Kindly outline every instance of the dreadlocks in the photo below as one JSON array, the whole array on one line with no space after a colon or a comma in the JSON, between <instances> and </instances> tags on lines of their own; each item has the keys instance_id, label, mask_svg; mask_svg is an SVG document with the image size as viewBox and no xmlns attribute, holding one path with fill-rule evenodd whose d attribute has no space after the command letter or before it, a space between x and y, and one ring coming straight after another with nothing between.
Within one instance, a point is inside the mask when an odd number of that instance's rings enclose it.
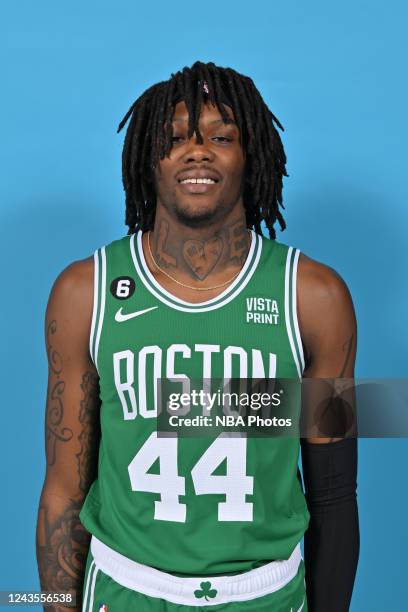
<instances>
[{"instance_id":1,"label":"dreadlocks","mask_svg":"<svg viewBox=\"0 0 408 612\"><path fill-rule=\"evenodd\" d=\"M202 103L209 101L218 108L225 124L229 118L223 104L227 103L231 107L240 132L240 142L246 154L245 183L243 197L247 226L262 235L261 222L265 221L271 239L275 238L274 224L277 219L282 230L287 226L278 206L284 208L282 198L282 177L286 175L286 156L276 125L282 130L282 126L266 105L252 79L229 68L218 67L213 63L197 62L172 75L169 80L160 82L147 89L132 105L120 123L118 133L131 118L127 129L122 156L122 167L123 183L126 196L126 224L131 234L139 230L145 231L153 227L156 204L156 195L154 185L154 169L163 158L169 154L172 144L172 117L177 101L184 100L189 114L188 139L195 131L199 145L203 142L198 125Z\"/></svg>"}]
</instances>

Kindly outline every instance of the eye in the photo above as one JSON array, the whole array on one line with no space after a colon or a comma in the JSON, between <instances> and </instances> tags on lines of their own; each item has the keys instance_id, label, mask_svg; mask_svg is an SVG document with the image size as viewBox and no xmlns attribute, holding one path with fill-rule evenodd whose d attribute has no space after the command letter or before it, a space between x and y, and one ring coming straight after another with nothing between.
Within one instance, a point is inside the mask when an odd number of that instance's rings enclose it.
<instances>
[{"instance_id":1,"label":"eye","mask_svg":"<svg viewBox=\"0 0 408 612\"><path fill-rule=\"evenodd\" d=\"M176 143L180 141L181 140L183 140L183 137L181 136L172 136L171 141L174 143Z\"/></svg>"},{"instance_id":2,"label":"eye","mask_svg":"<svg viewBox=\"0 0 408 612\"><path fill-rule=\"evenodd\" d=\"M232 138L230 138L222 136L217 136L219 137L214 137L213 140L220 140L226 142L231 142L232 140Z\"/></svg>"}]
</instances>

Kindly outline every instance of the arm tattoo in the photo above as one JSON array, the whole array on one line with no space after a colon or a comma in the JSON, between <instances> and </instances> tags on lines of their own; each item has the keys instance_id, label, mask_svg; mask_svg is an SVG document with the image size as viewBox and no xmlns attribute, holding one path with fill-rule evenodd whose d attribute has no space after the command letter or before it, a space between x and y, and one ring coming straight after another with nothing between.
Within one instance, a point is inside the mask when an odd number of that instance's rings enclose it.
<instances>
[{"instance_id":1,"label":"arm tattoo","mask_svg":"<svg viewBox=\"0 0 408 612\"><path fill-rule=\"evenodd\" d=\"M100 437L99 416L98 404L100 404L99 395L99 387L97 375L92 372L84 372L81 386L84 396L80 404L80 408L79 419L82 426L81 432L78 438L81 450L76 454L78 469L79 481L79 485L82 492L87 493L89 486L96 477L96 462L97 450Z\"/></svg>"},{"instance_id":2,"label":"arm tattoo","mask_svg":"<svg viewBox=\"0 0 408 612\"><path fill-rule=\"evenodd\" d=\"M80 611L86 561L91 536L81 523L79 517L84 497L96 473L97 453L96 449L100 438L99 421L99 378L93 371L85 371L82 376L81 388L82 396L78 412L79 434L77 438L79 451L76 455L78 478L73 478L77 489L71 498L60 497L45 489L39 508L37 535L37 555L41 585L44 591L76 594L76 611ZM64 425L64 401L65 383L63 379L63 360L55 348L53 339L58 327L55 319L47 327L47 349L50 372L50 381L47 401L46 424L46 450L48 466L53 465L58 461L57 447L60 442L69 442L74 436L74 432ZM68 608L62 605L45 605L47 612L65 612Z\"/></svg>"},{"instance_id":3,"label":"arm tattoo","mask_svg":"<svg viewBox=\"0 0 408 612\"><path fill-rule=\"evenodd\" d=\"M90 535L80 523L79 517L82 501L66 500L66 506L53 523L49 517L49 508L45 505L41 505L39 511L39 535L37 539L37 554L40 576L41 590L57 593L68 593L75 594L77 599L77 608L80 609L86 560L89 547ZM51 612L57 611L59 607L47 607L45 608Z\"/></svg>"},{"instance_id":4,"label":"arm tattoo","mask_svg":"<svg viewBox=\"0 0 408 612\"><path fill-rule=\"evenodd\" d=\"M56 320L52 320L49 324L47 330L46 335L47 351L49 366L53 373L57 376L61 375L62 367L62 359L58 352L53 348L52 343L52 335L56 334L57 325Z\"/></svg>"},{"instance_id":5,"label":"arm tattoo","mask_svg":"<svg viewBox=\"0 0 408 612\"><path fill-rule=\"evenodd\" d=\"M53 348L52 341L52 337L55 333L58 325L54 319L48 326L46 335L47 343L47 350L49 367L52 374L48 390L47 398L46 419L45 427L46 433L46 459L48 465L54 465L56 458L56 441L67 442L72 438L73 434L72 430L62 424L64 413L63 395L65 388L65 382L61 379L63 366L63 361L59 353Z\"/></svg>"}]
</instances>

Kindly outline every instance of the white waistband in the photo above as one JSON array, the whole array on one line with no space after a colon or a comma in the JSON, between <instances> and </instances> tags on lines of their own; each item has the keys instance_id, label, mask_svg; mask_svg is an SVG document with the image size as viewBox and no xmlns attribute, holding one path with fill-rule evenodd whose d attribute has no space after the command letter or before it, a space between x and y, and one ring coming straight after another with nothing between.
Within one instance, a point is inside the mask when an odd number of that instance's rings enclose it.
<instances>
[{"instance_id":1,"label":"white waistband","mask_svg":"<svg viewBox=\"0 0 408 612\"><path fill-rule=\"evenodd\" d=\"M97 568L112 578L120 585L152 597L161 598L173 603L197 606L207 606L236 601L243 601L257 598L276 591L282 588L296 576L301 559L300 543L297 545L288 560L274 561L253 570L232 576L198 577L191 577L187 578L174 576L134 561L115 551L92 535L91 550Z\"/></svg>"}]
</instances>

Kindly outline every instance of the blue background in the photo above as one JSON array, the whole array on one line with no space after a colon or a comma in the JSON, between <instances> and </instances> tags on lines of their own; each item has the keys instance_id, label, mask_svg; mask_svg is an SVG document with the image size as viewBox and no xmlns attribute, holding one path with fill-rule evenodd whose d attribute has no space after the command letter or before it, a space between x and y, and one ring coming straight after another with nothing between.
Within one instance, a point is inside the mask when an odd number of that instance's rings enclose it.
<instances>
[{"instance_id":1,"label":"blue background","mask_svg":"<svg viewBox=\"0 0 408 612\"><path fill-rule=\"evenodd\" d=\"M34 535L38 500L44 473L43 428L47 368L43 337L44 314L50 288L57 275L71 261L90 255L94 249L126 233L120 162L123 134L116 135L116 126L130 105L147 87L198 59L233 68L252 77L271 109L284 125L289 177L284 188L288 229L277 239L297 246L308 255L334 267L348 283L355 303L359 326L358 377L402 377L406 375L407 249L407 140L406 29L407 11L403 1L312 1L190 2L62 1L3 0L0 11L1 79L1 278L2 282L1 351L2 393L0 465L3 496L0 508L1 552L0 589L38 589ZM406 596L407 501L406 472L407 440L360 440L359 500L361 523L361 556L351 611L358 612L402 609Z\"/></svg>"}]
</instances>

